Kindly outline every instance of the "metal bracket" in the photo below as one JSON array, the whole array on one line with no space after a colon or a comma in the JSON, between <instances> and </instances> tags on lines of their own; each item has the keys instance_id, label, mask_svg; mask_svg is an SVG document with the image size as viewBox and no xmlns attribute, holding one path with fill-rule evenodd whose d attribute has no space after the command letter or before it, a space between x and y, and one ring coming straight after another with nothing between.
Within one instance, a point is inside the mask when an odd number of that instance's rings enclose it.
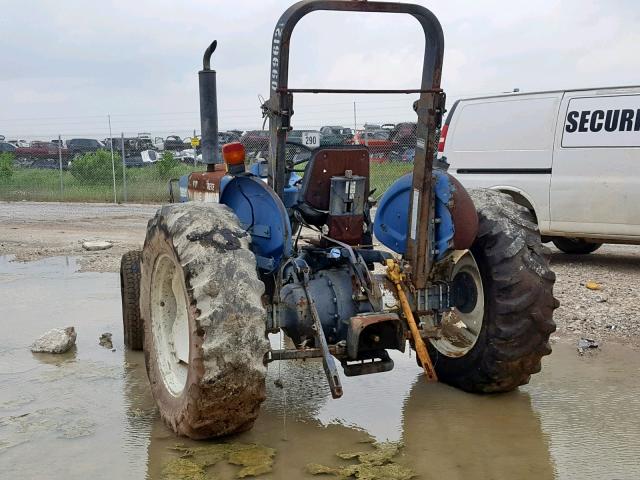
<instances>
[{"instance_id":1,"label":"metal bracket","mask_svg":"<svg viewBox=\"0 0 640 480\"><path fill-rule=\"evenodd\" d=\"M356 361L351 361L343 360L342 365L346 376L348 377L392 371L394 363L386 350L379 350L381 351L370 352L366 352Z\"/></svg>"},{"instance_id":2,"label":"metal bracket","mask_svg":"<svg viewBox=\"0 0 640 480\"><path fill-rule=\"evenodd\" d=\"M446 95L444 91L431 91L426 93L423 97L413 103L413 109L418 115L418 117L426 119L430 116L434 117L436 128L440 128L445 111L446 99Z\"/></svg>"},{"instance_id":3,"label":"metal bracket","mask_svg":"<svg viewBox=\"0 0 640 480\"><path fill-rule=\"evenodd\" d=\"M292 129L291 124L291 117L294 113L293 108L293 96L290 92L283 95L284 106L282 107L271 98L263 103L261 106L262 114L263 118L273 118L278 117L282 120L279 126L279 130L289 131Z\"/></svg>"},{"instance_id":4,"label":"metal bracket","mask_svg":"<svg viewBox=\"0 0 640 480\"><path fill-rule=\"evenodd\" d=\"M272 350L268 352L265 359L266 363L283 360L296 360L312 358L318 358L323 357L323 351L319 348L300 348L298 349L290 349ZM333 345L329 347L329 351L332 355L340 358L346 356L346 347L338 345Z\"/></svg>"}]
</instances>

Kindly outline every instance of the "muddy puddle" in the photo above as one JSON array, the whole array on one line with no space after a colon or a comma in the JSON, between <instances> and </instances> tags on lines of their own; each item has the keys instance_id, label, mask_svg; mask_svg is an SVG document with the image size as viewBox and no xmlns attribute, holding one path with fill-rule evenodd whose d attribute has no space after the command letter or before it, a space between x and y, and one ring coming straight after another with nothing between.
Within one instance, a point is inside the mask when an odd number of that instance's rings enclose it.
<instances>
[{"instance_id":1,"label":"muddy puddle","mask_svg":"<svg viewBox=\"0 0 640 480\"><path fill-rule=\"evenodd\" d=\"M401 472L413 472L422 479L640 479L640 352L606 343L595 355L578 356L573 345L558 343L531 384L507 395L481 396L466 394L446 386L425 384L412 356L394 355L396 366L391 373L343 379L345 394L341 400L331 400L319 362L272 364L268 378L269 397L253 430L230 439L233 444L202 477L199 470L184 478L235 478L248 467L233 463L240 445L259 444L258 454L267 459L275 448L273 471L257 478L289 479L340 478L333 476L312 476L308 464L332 469L357 465L357 458L339 458L336 453L376 451L371 442L397 442L404 445L392 458ZM147 384L143 354L123 350L120 316L119 280L117 274L79 273L73 258L53 258L22 265L0 257L0 473L0 477L14 479L49 478L72 479L102 478L151 479L169 478L173 467L185 465L185 453L210 444L177 438L159 420ZM46 329L74 325L78 333L77 348L61 357L30 353L28 345ZM97 341L103 332L112 332L115 352L100 346ZM285 389L275 388L273 381L281 379Z\"/></svg>"}]
</instances>

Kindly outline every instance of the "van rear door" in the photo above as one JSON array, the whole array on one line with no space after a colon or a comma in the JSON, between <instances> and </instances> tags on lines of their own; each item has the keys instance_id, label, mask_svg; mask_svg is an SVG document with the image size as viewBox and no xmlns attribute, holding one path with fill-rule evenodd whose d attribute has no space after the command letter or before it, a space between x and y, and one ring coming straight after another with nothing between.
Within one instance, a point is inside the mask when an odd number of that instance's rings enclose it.
<instances>
[{"instance_id":1,"label":"van rear door","mask_svg":"<svg viewBox=\"0 0 640 480\"><path fill-rule=\"evenodd\" d=\"M482 187L511 192L525 199L535 211L541 229L545 231L549 223L549 196L554 138L558 113L562 96L561 91L535 94L517 94L476 99L460 100L451 116L443 152L451 166L451 171L467 188Z\"/></svg>"},{"instance_id":2,"label":"van rear door","mask_svg":"<svg viewBox=\"0 0 640 480\"><path fill-rule=\"evenodd\" d=\"M562 102L556 135L551 186L551 230L564 233L588 234L623 238L640 236L640 137L640 88L567 92Z\"/></svg>"}]
</instances>

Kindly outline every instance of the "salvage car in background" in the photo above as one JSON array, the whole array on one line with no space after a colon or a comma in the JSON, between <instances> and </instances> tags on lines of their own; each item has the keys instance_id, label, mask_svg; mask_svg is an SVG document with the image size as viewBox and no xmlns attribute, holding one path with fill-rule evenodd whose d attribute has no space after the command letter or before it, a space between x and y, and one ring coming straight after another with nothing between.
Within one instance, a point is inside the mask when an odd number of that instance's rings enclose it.
<instances>
[{"instance_id":1,"label":"salvage car in background","mask_svg":"<svg viewBox=\"0 0 640 480\"><path fill-rule=\"evenodd\" d=\"M153 141L154 148L160 151L166 150L165 149L165 139L162 137L156 136Z\"/></svg>"},{"instance_id":2,"label":"salvage car in background","mask_svg":"<svg viewBox=\"0 0 640 480\"><path fill-rule=\"evenodd\" d=\"M346 144L353 139L353 132L351 128L347 128L340 126L324 126L319 130L322 136L327 145L338 144Z\"/></svg>"},{"instance_id":3,"label":"salvage car in background","mask_svg":"<svg viewBox=\"0 0 640 480\"><path fill-rule=\"evenodd\" d=\"M16 164L23 167L38 168L59 168L62 161L62 167L66 168L72 153L66 148L59 148L58 145L51 142L38 141L34 141L27 147L17 147L13 152L15 156Z\"/></svg>"},{"instance_id":4,"label":"salvage car in background","mask_svg":"<svg viewBox=\"0 0 640 480\"><path fill-rule=\"evenodd\" d=\"M390 139L390 131L379 129L377 130L371 130L357 131L350 143L367 146L370 154L371 162L378 163L385 163L394 160L399 160L401 156L400 146L395 142Z\"/></svg>"},{"instance_id":5,"label":"salvage car in background","mask_svg":"<svg viewBox=\"0 0 640 480\"><path fill-rule=\"evenodd\" d=\"M113 143L113 148L116 153L121 154L124 145L125 157L137 155L146 150L154 150L155 146L150 139L138 137L115 137L112 139L106 138L104 141L104 148L110 149Z\"/></svg>"},{"instance_id":6,"label":"salvage car in background","mask_svg":"<svg viewBox=\"0 0 640 480\"><path fill-rule=\"evenodd\" d=\"M416 134L417 124L414 122L404 122L396 124L390 131L389 139L395 142L405 149L414 148L416 147Z\"/></svg>"},{"instance_id":7,"label":"salvage car in background","mask_svg":"<svg viewBox=\"0 0 640 480\"><path fill-rule=\"evenodd\" d=\"M227 131L229 132L219 132L218 135L218 142L220 146L220 148L225 144L235 142L240 140L241 135L236 132L232 131Z\"/></svg>"},{"instance_id":8,"label":"salvage car in background","mask_svg":"<svg viewBox=\"0 0 640 480\"><path fill-rule=\"evenodd\" d=\"M0 153L11 153L15 154L16 147L13 145L7 142L0 142Z\"/></svg>"},{"instance_id":9,"label":"salvage car in background","mask_svg":"<svg viewBox=\"0 0 640 480\"><path fill-rule=\"evenodd\" d=\"M170 151L178 151L184 149L184 143L182 138L176 135L171 135L166 137L164 141L164 149Z\"/></svg>"},{"instance_id":10,"label":"salvage car in background","mask_svg":"<svg viewBox=\"0 0 640 480\"><path fill-rule=\"evenodd\" d=\"M245 148L249 158L256 158L258 155L265 156L269 148L269 132L266 130L251 130L244 133L239 140Z\"/></svg>"},{"instance_id":11,"label":"salvage car in background","mask_svg":"<svg viewBox=\"0 0 640 480\"><path fill-rule=\"evenodd\" d=\"M34 141L27 147L18 147L15 151L16 157L28 159L41 159L58 158L59 152L58 146L50 142L38 141ZM65 158L69 156L69 152L68 149L61 149L61 153Z\"/></svg>"},{"instance_id":12,"label":"salvage car in background","mask_svg":"<svg viewBox=\"0 0 640 480\"><path fill-rule=\"evenodd\" d=\"M79 138L75 138L66 141L67 147L70 153L71 157L75 157L85 153L94 152L98 151L100 149L106 147L101 142L95 139Z\"/></svg>"}]
</instances>

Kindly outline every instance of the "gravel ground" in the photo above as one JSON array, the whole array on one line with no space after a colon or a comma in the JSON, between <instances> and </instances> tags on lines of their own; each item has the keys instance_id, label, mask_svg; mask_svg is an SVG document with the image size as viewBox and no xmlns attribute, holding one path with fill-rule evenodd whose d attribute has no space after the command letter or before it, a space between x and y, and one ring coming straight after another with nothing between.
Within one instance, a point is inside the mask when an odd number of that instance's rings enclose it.
<instances>
[{"instance_id":1,"label":"gravel ground","mask_svg":"<svg viewBox=\"0 0 640 480\"><path fill-rule=\"evenodd\" d=\"M640 246L630 245L605 245L594 253L587 255L566 255L552 247L551 265L557 276L554 294L560 301L560 306L555 313L555 319L558 326L557 334L562 336L590 338L600 340L613 338L634 345L640 346L640 290L637 286L640 282ZM596 282L598 289L592 290L586 287L587 282Z\"/></svg>"},{"instance_id":2,"label":"gravel ground","mask_svg":"<svg viewBox=\"0 0 640 480\"><path fill-rule=\"evenodd\" d=\"M79 258L82 271L118 271L121 254L131 249L140 248L144 240L146 225L157 209L158 205L123 205L66 203L0 202L0 255L15 255L17 260L28 261L51 256L74 256ZM558 277L554 293L562 304L555 314L558 329L553 339L591 338L600 341L610 340L640 346L640 290L636 287L640 282L640 246L606 245L593 254L581 256L563 254L551 246L551 264ZM82 248L82 242L87 240L107 240L113 243L113 248L104 251L88 252ZM585 286L587 282L597 282L599 290L590 290Z\"/></svg>"}]
</instances>

